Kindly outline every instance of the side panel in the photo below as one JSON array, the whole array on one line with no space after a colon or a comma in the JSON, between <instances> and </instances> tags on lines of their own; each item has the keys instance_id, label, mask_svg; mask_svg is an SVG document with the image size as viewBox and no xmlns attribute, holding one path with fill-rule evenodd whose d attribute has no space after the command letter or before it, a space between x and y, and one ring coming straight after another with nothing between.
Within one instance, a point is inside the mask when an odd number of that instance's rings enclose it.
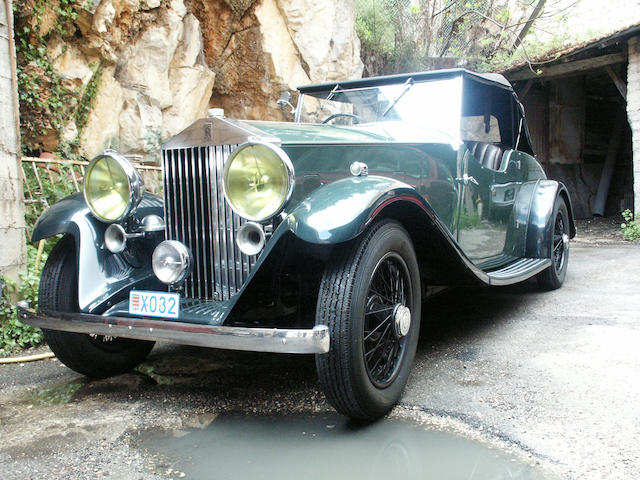
<instances>
[{"instance_id":1,"label":"side panel","mask_svg":"<svg viewBox=\"0 0 640 480\"><path fill-rule=\"evenodd\" d=\"M491 259L501 256L504 249L507 227L504 213L505 209L494 209L492 203L493 197L492 193L496 183L496 171L483 167L467 148L463 145L463 175L473 178L468 183L464 184L460 207L458 223L458 241L468 257L472 259L476 264L481 265Z\"/></svg>"},{"instance_id":2,"label":"side panel","mask_svg":"<svg viewBox=\"0 0 640 480\"><path fill-rule=\"evenodd\" d=\"M532 197L527 232L525 250L525 256L529 258L550 258L551 254L551 248L554 224L553 212L556 200L561 194L565 201L569 210L570 222L570 237L573 238L576 233L570 198L564 185L556 181L547 179L538 181Z\"/></svg>"},{"instance_id":3,"label":"side panel","mask_svg":"<svg viewBox=\"0 0 640 480\"><path fill-rule=\"evenodd\" d=\"M396 218L404 217L410 221L405 225L411 232L418 257L424 256L428 261L432 260L430 268L440 267L439 276L449 278L451 283L490 283L487 274L475 266L463 252L447 226L418 192L406 184L387 178L370 176L368 177L352 177L337 181L317 189L294 209L284 222L292 233L305 242L316 244L335 244L348 241L359 235L378 215Z\"/></svg>"},{"instance_id":4,"label":"side panel","mask_svg":"<svg viewBox=\"0 0 640 480\"><path fill-rule=\"evenodd\" d=\"M367 163L369 177L382 177L394 179L411 187L422 196L437 213L440 219L451 228L457 199L457 186L454 180L458 153L448 144L383 144L381 145L288 145L282 146L293 162L296 174L296 182L292 198L293 205L303 201L319 187L350 177L349 168L354 161Z\"/></svg>"},{"instance_id":5,"label":"side panel","mask_svg":"<svg viewBox=\"0 0 640 480\"><path fill-rule=\"evenodd\" d=\"M147 286L162 290L162 286L157 284L150 265L150 258L153 246L149 241L141 240L134 254L127 249L121 254L113 254L104 248L103 241L106 225L93 217L85 203L82 194L76 194L62 200L43 213L36 223L31 240L36 241L60 234L69 234L74 237L76 245L78 272L78 286L79 306L82 312L98 313L115 303L112 299L122 292L127 292L132 286ZM152 213L163 216L162 201L156 197L146 194L135 213L136 217L141 218L145 215Z\"/></svg>"}]
</instances>

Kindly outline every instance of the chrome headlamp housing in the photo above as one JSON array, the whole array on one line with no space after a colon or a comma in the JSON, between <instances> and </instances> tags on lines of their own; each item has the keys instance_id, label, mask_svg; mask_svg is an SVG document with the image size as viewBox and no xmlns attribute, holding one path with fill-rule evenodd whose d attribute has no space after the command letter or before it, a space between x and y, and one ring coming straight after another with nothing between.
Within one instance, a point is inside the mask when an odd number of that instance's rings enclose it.
<instances>
[{"instance_id":1,"label":"chrome headlamp housing","mask_svg":"<svg viewBox=\"0 0 640 480\"><path fill-rule=\"evenodd\" d=\"M223 187L226 200L234 212L245 219L257 222L262 222L268 220L281 212L291 196L294 188L294 167L287 154L280 148L272 144L263 142L249 142L241 145L233 152L225 165L223 175Z\"/></svg>"},{"instance_id":2,"label":"chrome headlamp housing","mask_svg":"<svg viewBox=\"0 0 640 480\"><path fill-rule=\"evenodd\" d=\"M131 163L123 156L112 150L107 150L91 161L86 171L84 179L83 190L85 201L91 212L98 219L107 223L120 222L129 216L139 203L144 192L144 187L141 177Z\"/></svg>"}]
</instances>

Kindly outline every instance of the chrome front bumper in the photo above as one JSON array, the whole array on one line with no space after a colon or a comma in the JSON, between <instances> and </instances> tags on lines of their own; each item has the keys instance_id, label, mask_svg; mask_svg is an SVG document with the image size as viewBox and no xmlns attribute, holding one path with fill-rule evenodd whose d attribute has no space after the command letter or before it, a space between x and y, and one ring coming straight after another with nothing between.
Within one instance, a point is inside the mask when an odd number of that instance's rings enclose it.
<instances>
[{"instance_id":1,"label":"chrome front bumper","mask_svg":"<svg viewBox=\"0 0 640 480\"><path fill-rule=\"evenodd\" d=\"M328 326L316 326L312 329L289 329L216 326L140 318L130 318L79 313L48 312L34 311L25 301L17 304L18 318L24 323L46 329L156 341L163 340L181 344L222 349L284 353L328 353L330 344Z\"/></svg>"}]
</instances>

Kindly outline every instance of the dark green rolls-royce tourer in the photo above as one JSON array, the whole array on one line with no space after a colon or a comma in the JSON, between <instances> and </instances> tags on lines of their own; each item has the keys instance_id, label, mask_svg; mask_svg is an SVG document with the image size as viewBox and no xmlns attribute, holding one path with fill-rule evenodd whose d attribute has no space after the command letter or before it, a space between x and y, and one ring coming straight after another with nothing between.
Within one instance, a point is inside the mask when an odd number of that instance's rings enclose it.
<instances>
[{"instance_id":1,"label":"dark green rolls-royce tourer","mask_svg":"<svg viewBox=\"0 0 640 480\"><path fill-rule=\"evenodd\" d=\"M162 146L164 198L146 194L140 177L128 159L109 149L91 161L86 173L83 193L68 197L45 211L34 228L33 241L62 234L43 270L37 312L22 302L17 310L23 322L42 327L49 346L66 366L90 377L105 377L129 370L144 359L157 339L216 348L315 355L320 383L330 403L341 413L356 419L374 419L387 413L399 399L408 378L418 340L422 302L432 292L450 285L509 285L535 277L543 290L561 287L568 267L569 239L576 235L569 195L564 185L548 179L533 153L523 109L509 83L501 76L456 69L312 85L299 88L294 122L233 121L216 108ZM286 91L273 108L292 108Z\"/></svg>"}]
</instances>

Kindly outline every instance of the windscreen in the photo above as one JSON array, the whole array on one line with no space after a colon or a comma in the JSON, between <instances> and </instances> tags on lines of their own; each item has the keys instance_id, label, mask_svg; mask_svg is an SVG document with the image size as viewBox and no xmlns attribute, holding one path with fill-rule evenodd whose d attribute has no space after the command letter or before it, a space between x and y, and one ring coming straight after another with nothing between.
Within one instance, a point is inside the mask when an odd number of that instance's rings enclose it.
<instances>
[{"instance_id":1,"label":"windscreen","mask_svg":"<svg viewBox=\"0 0 640 480\"><path fill-rule=\"evenodd\" d=\"M299 121L307 123L328 123L342 125L372 124L386 122L408 122L422 128L441 131L454 138L459 138L459 128L462 88L462 77L415 82L410 79L403 83L352 89L342 89L338 86L324 91L309 93L303 95Z\"/></svg>"}]
</instances>

